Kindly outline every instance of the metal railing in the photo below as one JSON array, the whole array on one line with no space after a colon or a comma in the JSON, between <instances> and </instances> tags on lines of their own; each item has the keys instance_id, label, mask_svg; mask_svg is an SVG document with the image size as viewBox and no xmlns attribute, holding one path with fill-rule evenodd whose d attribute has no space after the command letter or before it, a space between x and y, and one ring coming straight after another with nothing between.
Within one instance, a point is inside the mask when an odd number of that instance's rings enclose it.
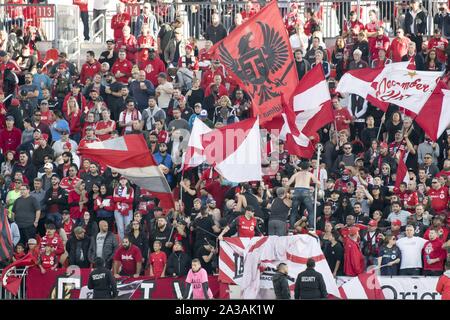
<instances>
[{"instance_id":1,"label":"metal railing","mask_svg":"<svg viewBox=\"0 0 450 320\"><path fill-rule=\"evenodd\" d=\"M95 41L97 37L101 36L101 41L104 42L106 41L106 16L103 14L101 14L94 19L93 19L90 26L91 34L91 41ZM95 30L98 28L99 29L96 33ZM102 20L101 21L101 22L98 21Z\"/></svg>"},{"instance_id":2,"label":"metal railing","mask_svg":"<svg viewBox=\"0 0 450 320\"><path fill-rule=\"evenodd\" d=\"M17 27L22 29L26 32L32 28L35 28L39 30L43 40L51 41L55 40L56 32L56 6L47 4L19 4L0 4L0 29L4 30L8 33Z\"/></svg>"},{"instance_id":3,"label":"metal railing","mask_svg":"<svg viewBox=\"0 0 450 320\"><path fill-rule=\"evenodd\" d=\"M80 36L76 36L75 38L67 42L65 46L63 51L67 53L68 53L68 60L71 61L77 61L77 66L80 67L81 59L81 41L82 41Z\"/></svg>"},{"instance_id":4,"label":"metal railing","mask_svg":"<svg viewBox=\"0 0 450 320\"><path fill-rule=\"evenodd\" d=\"M404 19L408 6L406 1L386 0L373 1L357 0L352 1L344 0L309 0L304 1L279 1L280 12L284 18L290 11L290 4L297 3L300 18L304 22L307 8L313 9L318 20L325 38L331 38L339 35L351 11L355 11L361 21L365 24L370 21L369 12L374 9L379 19L383 21L386 29L392 37L397 27L404 27ZM258 11L265 2L264 0L254 1L254 8L250 9L247 2L239 1L217 1L191 2L187 3L179 1L162 4L152 3L152 10L160 24L172 22L177 17L183 18L185 34L189 37L202 38L207 26L211 24L211 17L213 13L218 13L221 17L221 22L227 30L233 25L236 14L251 11ZM428 22L427 32L430 36L433 31L433 17L438 11L438 4L442 0L423 0L422 9L427 12ZM127 4L127 10L135 21L141 10L142 4Z\"/></svg>"}]
</instances>

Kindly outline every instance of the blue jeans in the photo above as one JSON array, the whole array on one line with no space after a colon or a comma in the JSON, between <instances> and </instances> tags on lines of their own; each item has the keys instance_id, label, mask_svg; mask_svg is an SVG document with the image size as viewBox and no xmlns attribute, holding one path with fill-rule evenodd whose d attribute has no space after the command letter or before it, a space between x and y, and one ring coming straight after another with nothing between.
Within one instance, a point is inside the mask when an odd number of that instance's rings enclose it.
<instances>
[{"instance_id":1,"label":"blue jeans","mask_svg":"<svg viewBox=\"0 0 450 320\"><path fill-rule=\"evenodd\" d=\"M303 204L308 212L308 220L309 228L314 228L314 209L312 195L311 191L307 188L295 188L294 193L290 218L290 226L292 229L294 225L298 218L299 213L298 213L300 205Z\"/></svg>"}]
</instances>

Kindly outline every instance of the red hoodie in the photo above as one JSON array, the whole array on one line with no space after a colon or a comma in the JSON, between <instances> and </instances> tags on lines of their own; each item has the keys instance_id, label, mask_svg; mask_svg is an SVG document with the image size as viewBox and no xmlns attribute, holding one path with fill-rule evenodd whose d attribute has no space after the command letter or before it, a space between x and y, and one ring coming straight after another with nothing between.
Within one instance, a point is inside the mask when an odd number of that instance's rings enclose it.
<instances>
[{"instance_id":1,"label":"red hoodie","mask_svg":"<svg viewBox=\"0 0 450 320\"><path fill-rule=\"evenodd\" d=\"M430 240L426 242L422 250L423 257L424 263L424 270L437 271L444 270L444 264L446 259L447 253L442 247L443 241L438 238L434 240ZM427 257L434 259L438 258L441 260L432 264L428 263Z\"/></svg>"}]
</instances>

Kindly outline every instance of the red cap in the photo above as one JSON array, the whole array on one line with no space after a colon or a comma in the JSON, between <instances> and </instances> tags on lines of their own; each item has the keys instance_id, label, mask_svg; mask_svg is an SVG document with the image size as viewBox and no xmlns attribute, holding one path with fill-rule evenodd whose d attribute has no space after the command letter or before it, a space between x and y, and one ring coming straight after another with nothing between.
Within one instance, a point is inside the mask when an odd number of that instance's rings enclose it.
<instances>
[{"instance_id":1,"label":"red cap","mask_svg":"<svg viewBox=\"0 0 450 320\"><path fill-rule=\"evenodd\" d=\"M353 236L357 234L358 234L359 230L359 228L354 226L352 227L350 227L349 230L349 235Z\"/></svg>"},{"instance_id":2,"label":"red cap","mask_svg":"<svg viewBox=\"0 0 450 320\"><path fill-rule=\"evenodd\" d=\"M49 136L47 136L49 135L44 133L41 135L42 139L43 139L47 141L48 141Z\"/></svg>"},{"instance_id":3,"label":"red cap","mask_svg":"<svg viewBox=\"0 0 450 320\"><path fill-rule=\"evenodd\" d=\"M348 175L352 174L351 173L349 169L345 169L343 172L343 174Z\"/></svg>"},{"instance_id":4,"label":"red cap","mask_svg":"<svg viewBox=\"0 0 450 320\"><path fill-rule=\"evenodd\" d=\"M60 65L59 63L58 69L67 69L67 65L65 63L61 63Z\"/></svg>"},{"instance_id":5,"label":"red cap","mask_svg":"<svg viewBox=\"0 0 450 320\"><path fill-rule=\"evenodd\" d=\"M187 44L185 47L185 49L189 49L192 50L193 48L191 44Z\"/></svg>"},{"instance_id":6,"label":"red cap","mask_svg":"<svg viewBox=\"0 0 450 320\"><path fill-rule=\"evenodd\" d=\"M391 223L391 225L401 226L401 221L397 219L395 221L394 219Z\"/></svg>"},{"instance_id":7,"label":"red cap","mask_svg":"<svg viewBox=\"0 0 450 320\"><path fill-rule=\"evenodd\" d=\"M388 148L388 144L386 142L382 142L381 144L380 142L380 148Z\"/></svg>"},{"instance_id":8,"label":"red cap","mask_svg":"<svg viewBox=\"0 0 450 320\"><path fill-rule=\"evenodd\" d=\"M378 222L372 219L372 220L369 221L368 225L372 227L377 227L378 223Z\"/></svg>"}]
</instances>

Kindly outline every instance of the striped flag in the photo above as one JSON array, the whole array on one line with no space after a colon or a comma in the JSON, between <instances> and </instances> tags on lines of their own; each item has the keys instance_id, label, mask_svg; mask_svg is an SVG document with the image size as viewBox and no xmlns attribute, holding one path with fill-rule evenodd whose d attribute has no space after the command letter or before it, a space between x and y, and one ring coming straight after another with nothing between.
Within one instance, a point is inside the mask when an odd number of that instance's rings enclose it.
<instances>
[{"instance_id":1,"label":"striped flag","mask_svg":"<svg viewBox=\"0 0 450 320\"><path fill-rule=\"evenodd\" d=\"M161 202L160 206L164 208L173 207L173 199L170 187L164 175L154 159L144 139L143 135L135 134L130 134L118 138L88 143L84 146L78 148L83 157L91 159L116 171L140 187L148 190L153 193L159 198Z\"/></svg>"},{"instance_id":2,"label":"striped flag","mask_svg":"<svg viewBox=\"0 0 450 320\"><path fill-rule=\"evenodd\" d=\"M212 131L206 124L197 117L194 121L193 127L189 138L188 147L186 151L183 156L183 170L187 170L190 168L196 167L206 161L206 157L203 153L204 148L201 141L201 136Z\"/></svg>"},{"instance_id":3,"label":"striped flag","mask_svg":"<svg viewBox=\"0 0 450 320\"><path fill-rule=\"evenodd\" d=\"M27 267L34 265L38 262L35 256L33 256L32 252L28 252L23 258L12 263L5 267L2 272L1 277L2 286L11 293L15 296L17 296L20 286L23 277L26 271ZM16 274L18 267L25 267L21 274Z\"/></svg>"},{"instance_id":4,"label":"striped flag","mask_svg":"<svg viewBox=\"0 0 450 320\"><path fill-rule=\"evenodd\" d=\"M374 270L361 274L353 278L345 283L338 288L342 299L347 299L384 300L385 298L378 277L374 271Z\"/></svg>"},{"instance_id":5,"label":"striped flag","mask_svg":"<svg viewBox=\"0 0 450 320\"><path fill-rule=\"evenodd\" d=\"M8 262L11 258L14 251L10 228L7 215L7 210L0 205L0 262Z\"/></svg>"},{"instance_id":6,"label":"striped flag","mask_svg":"<svg viewBox=\"0 0 450 320\"><path fill-rule=\"evenodd\" d=\"M399 188L401 183L404 182L408 184L410 180L409 177L408 173L408 169L405 162L408 155L408 154L405 149L400 153L400 157L397 169L396 175L395 188Z\"/></svg>"}]
</instances>

